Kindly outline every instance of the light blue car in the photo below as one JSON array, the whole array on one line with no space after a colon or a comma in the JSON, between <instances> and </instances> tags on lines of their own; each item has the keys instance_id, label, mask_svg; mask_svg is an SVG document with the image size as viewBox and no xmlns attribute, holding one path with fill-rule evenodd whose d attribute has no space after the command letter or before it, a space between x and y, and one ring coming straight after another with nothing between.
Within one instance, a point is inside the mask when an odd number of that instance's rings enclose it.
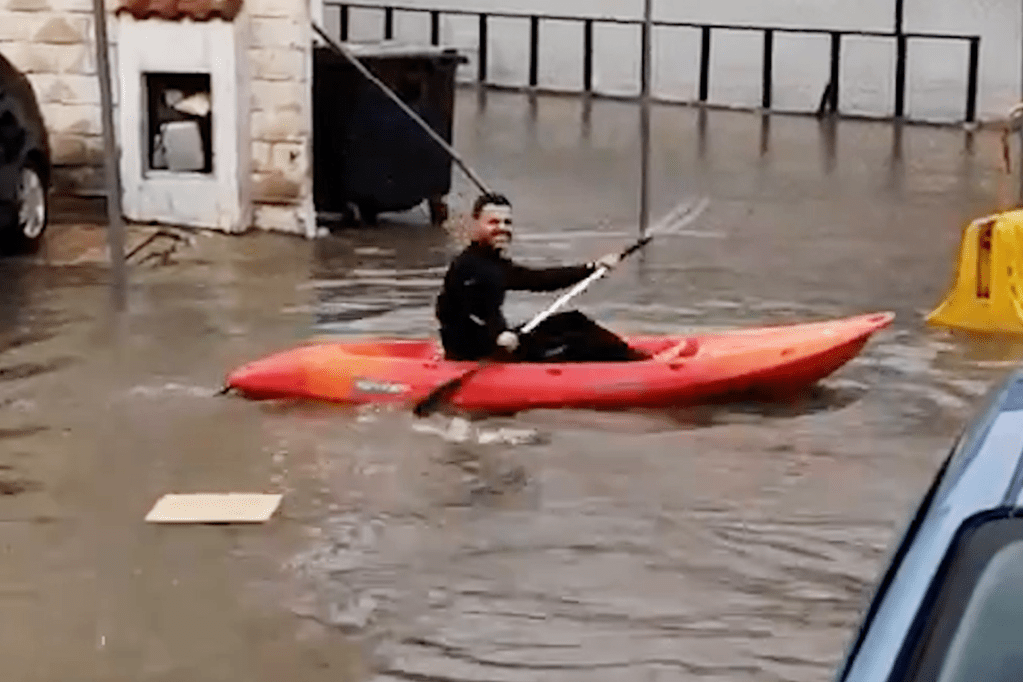
<instances>
[{"instance_id":1,"label":"light blue car","mask_svg":"<svg viewBox=\"0 0 1023 682\"><path fill-rule=\"evenodd\" d=\"M835 680L842 682L1018 682L1023 680L1023 415L1023 370L1018 370L996 389L975 421L963 432L921 503L884 574Z\"/></svg>"}]
</instances>

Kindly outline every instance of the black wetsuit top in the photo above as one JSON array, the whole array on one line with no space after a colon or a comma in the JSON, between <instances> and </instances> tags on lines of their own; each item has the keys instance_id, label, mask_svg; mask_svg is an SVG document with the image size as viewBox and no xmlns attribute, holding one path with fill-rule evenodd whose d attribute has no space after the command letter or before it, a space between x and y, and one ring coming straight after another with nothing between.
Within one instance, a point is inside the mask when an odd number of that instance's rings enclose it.
<instances>
[{"instance_id":1,"label":"black wetsuit top","mask_svg":"<svg viewBox=\"0 0 1023 682\"><path fill-rule=\"evenodd\" d=\"M440 334L447 358L453 360L477 360L491 355L496 347L496 338L508 327L502 311L506 290L519 290L539 292L553 291L573 285L593 273L596 267L592 264L549 268L529 268L515 263L489 246L473 242L456 257L446 273L442 290L436 301L436 313L440 326Z\"/></svg>"}]
</instances>

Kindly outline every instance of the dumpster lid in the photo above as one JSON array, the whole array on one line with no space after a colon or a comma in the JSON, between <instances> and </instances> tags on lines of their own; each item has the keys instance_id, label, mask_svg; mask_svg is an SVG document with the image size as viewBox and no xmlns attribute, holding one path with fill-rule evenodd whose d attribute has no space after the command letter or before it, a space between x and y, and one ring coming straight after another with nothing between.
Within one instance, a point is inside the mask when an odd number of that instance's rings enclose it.
<instances>
[{"instance_id":1,"label":"dumpster lid","mask_svg":"<svg viewBox=\"0 0 1023 682\"><path fill-rule=\"evenodd\" d=\"M342 43L354 57L361 58L375 58L398 57L421 58L455 58L463 63L469 61L466 57L458 54L457 48L406 43L391 40L387 41L357 42L348 42Z\"/></svg>"}]
</instances>

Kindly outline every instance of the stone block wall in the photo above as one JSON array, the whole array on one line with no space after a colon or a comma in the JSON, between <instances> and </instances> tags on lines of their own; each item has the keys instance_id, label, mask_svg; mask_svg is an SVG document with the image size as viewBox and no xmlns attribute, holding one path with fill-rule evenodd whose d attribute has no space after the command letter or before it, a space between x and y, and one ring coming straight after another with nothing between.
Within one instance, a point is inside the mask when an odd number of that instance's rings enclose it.
<instances>
[{"instance_id":1,"label":"stone block wall","mask_svg":"<svg viewBox=\"0 0 1023 682\"><path fill-rule=\"evenodd\" d=\"M253 221L258 228L302 233L312 236L315 232L315 215L312 197L312 95L312 30L309 23L309 5L302 0L246 0L243 11L249 14L250 37L248 54L251 81L252 173L254 210Z\"/></svg>"},{"instance_id":2,"label":"stone block wall","mask_svg":"<svg viewBox=\"0 0 1023 682\"><path fill-rule=\"evenodd\" d=\"M7 0L0 8L0 52L30 78L37 95L49 130L54 167L54 191L89 195L101 192L103 187L100 100L93 43L92 0ZM111 15L108 23L113 55L116 55L116 23Z\"/></svg>"}]
</instances>

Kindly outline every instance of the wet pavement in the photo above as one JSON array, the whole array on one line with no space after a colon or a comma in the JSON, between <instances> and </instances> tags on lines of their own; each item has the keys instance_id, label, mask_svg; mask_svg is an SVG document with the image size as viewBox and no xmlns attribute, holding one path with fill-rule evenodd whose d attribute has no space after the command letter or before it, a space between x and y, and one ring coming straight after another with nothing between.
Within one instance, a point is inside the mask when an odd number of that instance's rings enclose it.
<instances>
[{"instance_id":1,"label":"wet pavement","mask_svg":"<svg viewBox=\"0 0 1023 682\"><path fill-rule=\"evenodd\" d=\"M371 228L344 230L314 243L268 233L230 237L136 229L131 244L152 240L133 257L127 313L112 313L100 229L57 224L39 258L0 263L0 601L0 656L4 679L31 681L409 680L415 681L652 680L819 680L831 677L892 541L984 391L1020 358L1023 345L926 327L922 318L946 293L962 223L992 210L1001 184L997 137L954 130L759 116L668 107L655 110L653 214L663 214L683 197L706 194L714 202L692 233L664 239L578 299L581 309L618 330L666 332L796 321L891 309L899 316L857 359L793 404L724 406L642 414L543 411L475 423L461 443L445 437L442 418L418 421L407 413L311 404L257 403L215 395L225 372L246 361L319 335L423 335L433 333L432 300L455 244L418 210ZM638 198L637 110L630 104L464 92L459 94L457 145L481 175L516 201L517 256L538 262L590 259L632 238ZM152 526L142 519L160 494L202 491L283 492L283 506L269 523L255 526ZM514 295L508 317L523 320L551 299L542 295ZM460 177L453 198L461 210L473 196Z\"/></svg>"}]
</instances>

